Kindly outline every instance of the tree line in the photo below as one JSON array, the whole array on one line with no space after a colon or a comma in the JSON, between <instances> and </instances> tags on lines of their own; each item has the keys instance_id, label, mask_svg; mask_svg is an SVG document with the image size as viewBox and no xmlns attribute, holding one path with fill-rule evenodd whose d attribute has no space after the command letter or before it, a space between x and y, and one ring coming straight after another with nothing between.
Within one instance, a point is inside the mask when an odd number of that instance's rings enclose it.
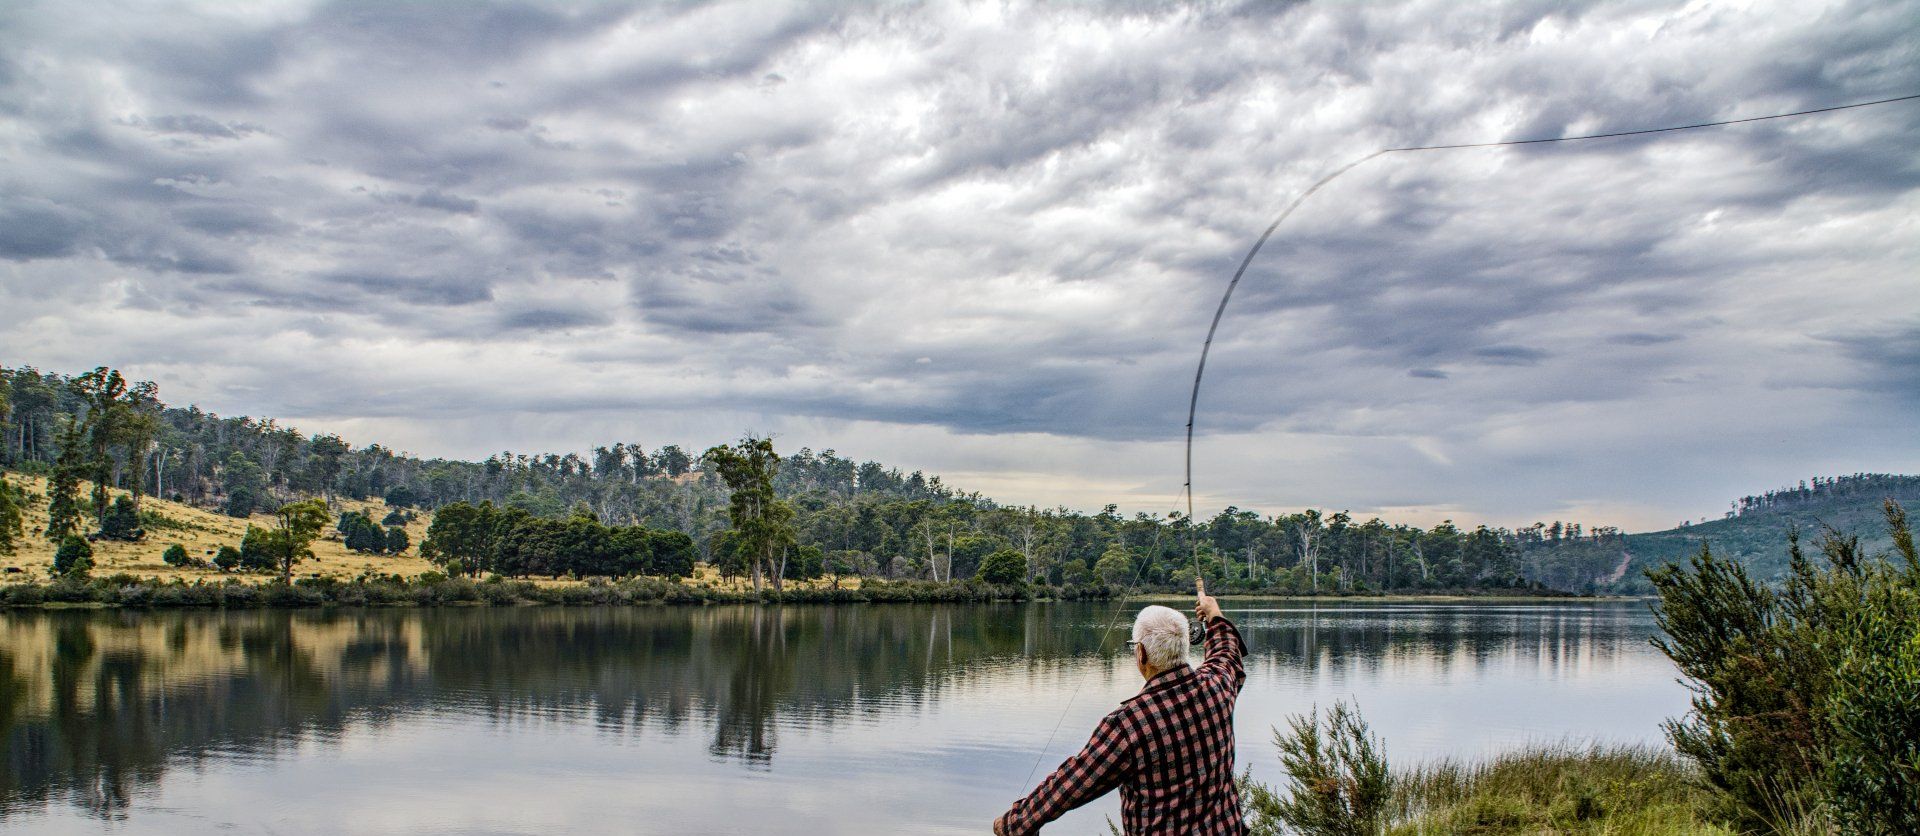
<instances>
[{"instance_id":1,"label":"tree line","mask_svg":"<svg viewBox=\"0 0 1920 836\"><path fill-rule=\"evenodd\" d=\"M376 444L356 447L333 435L306 435L269 419L233 418L162 404L152 383L129 383L107 368L72 378L24 367L0 370L0 383L13 405L0 429L0 465L31 472L84 474L132 496L155 495L242 515L311 497L383 498L395 509L493 508L492 514L561 524L587 517L608 528L676 532L690 540L696 559L762 584L824 575L948 581L977 577L990 556L1009 551L1022 563L1022 583L1187 587L1196 566L1224 590L1319 592L1522 587L1542 578L1523 554L1536 544L1617 534L1610 529L1540 524L1518 530L1458 527L1448 521L1427 528L1314 510L1274 516L1231 507L1198 522L1177 515L1121 515L1113 505L1091 514L1068 509L1007 506L944 484L940 478L805 448L782 456L764 439L747 439L694 454L674 443L652 448L626 441L579 454L496 454L478 462L413 457ZM551 575L553 545L566 539L545 530L514 538L501 574ZM341 520L341 531L374 552L376 533L364 522ZM596 557L560 573L604 575L605 561ZM107 402L123 405L102 425L89 418ZM461 553L458 567L480 558Z\"/></svg>"},{"instance_id":2,"label":"tree line","mask_svg":"<svg viewBox=\"0 0 1920 836\"><path fill-rule=\"evenodd\" d=\"M562 519L542 518L520 508L499 508L485 501L477 505L459 501L442 507L436 513L420 549L421 555L456 576L498 575L517 578L535 576L583 578L649 576L677 578L692 576L698 552L691 538L682 532L650 529L639 525L606 526L585 509Z\"/></svg>"}]
</instances>

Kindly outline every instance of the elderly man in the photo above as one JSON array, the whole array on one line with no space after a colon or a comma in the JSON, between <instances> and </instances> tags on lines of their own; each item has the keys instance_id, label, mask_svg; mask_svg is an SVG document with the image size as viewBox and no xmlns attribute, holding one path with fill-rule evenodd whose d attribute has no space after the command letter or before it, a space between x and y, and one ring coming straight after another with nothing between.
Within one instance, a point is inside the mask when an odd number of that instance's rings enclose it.
<instances>
[{"instance_id":1,"label":"elderly man","mask_svg":"<svg viewBox=\"0 0 1920 836\"><path fill-rule=\"evenodd\" d=\"M1245 678L1242 658L1246 649L1241 637L1202 586L1195 611L1206 628L1206 658L1197 670L1187 665L1188 625L1185 615L1165 606L1148 606L1137 615L1130 642L1138 669L1146 681L1140 693L1124 702L1101 722L1083 750L1063 763L1032 792L995 821L994 831L1001 836L1022 836L1117 787L1121 788L1123 825L1127 834L1246 834L1234 780L1233 708Z\"/></svg>"}]
</instances>

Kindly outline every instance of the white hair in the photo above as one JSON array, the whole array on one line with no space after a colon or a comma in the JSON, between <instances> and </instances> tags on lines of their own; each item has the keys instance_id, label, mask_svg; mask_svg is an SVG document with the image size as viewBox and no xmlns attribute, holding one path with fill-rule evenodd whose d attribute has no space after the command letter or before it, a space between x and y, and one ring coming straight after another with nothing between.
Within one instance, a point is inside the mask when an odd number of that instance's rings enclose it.
<instances>
[{"instance_id":1,"label":"white hair","mask_svg":"<svg viewBox=\"0 0 1920 836\"><path fill-rule=\"evenodd\" d=\"M1144 649L1147 664L1158 670L1165 670L1185 661L1185 656L1189 642L1189 620L1183 613L1166 606L1152 605L1142 608L1133 625L1132 641Z\"/></svg>"}]
</instances>

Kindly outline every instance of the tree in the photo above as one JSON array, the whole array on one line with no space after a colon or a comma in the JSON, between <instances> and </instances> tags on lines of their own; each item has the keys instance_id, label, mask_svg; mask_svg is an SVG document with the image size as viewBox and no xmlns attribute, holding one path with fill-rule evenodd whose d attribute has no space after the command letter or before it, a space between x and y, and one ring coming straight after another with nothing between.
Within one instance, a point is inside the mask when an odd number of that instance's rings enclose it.
<instances>
[{"instance_id":1,"label":"tree","mask_svg":"<svg viewBox=\"0 0 1920 836\"><path fill-rule=\"evenodd\" d=\"M1107 548L1093 568L1094 575L1101 581L1111 586L1117 586L1128 582L1135 574L1132 557L1124 546L1115 542Z\"/></svg>"},{"instance_id":2,"label":"tree","mask_svg":"<svg viewBox=\"0 0 1920 836\"><path fill-rule=\"evenodd\" d=\"M240 569L252 572L270 572L276 567L285 548L284 538L274 529L248 525L238 550L235 566Z\"/></svg>"},{"instance_id":3,"label":"tree","mask_svg":"<svg viewBox=\"0 0 1920 836\"><path fill-rule=\"evenodd\" d=\"M222 571L232 571L241 567L244 558L242 551L229 544L223 544L219 548L213 561L214 565Z\"/></svg>"},{"instance_id":4,"label":"tree","mask_svg":"<svg viewBox=\"0 0 1920 836\"><path fill-rule=\"evenodd\" d=\"M243 519L249 516L267 500L268 495L264 472L260 465L239 450L234 450L228 456L221 469L221 479L228 499L223 510L230 516Z\"/></svg>"},{"instance_id":5,"label":"tree","mask_svg":"<svg viewBox=\"0 0 1920 836\"><path fill-rule=\"evenodd\" d=\"M657 450L653 458L653 468L671 477L678 477L686 474L691 469L692 461L690 456L677 445L667 445Z\"/></svg>"},{"instance_id":6,"label":"tree","mask_svg":"<svg viewBox=\"0 0 1920 836\"><path fill-rule=\"evenodd\" d=\"M420 547L421 556L443 567L449 574L475 576L488 567L496 547L496 529L501 516L489 501L476 506L461 501L440 508L435 514L427 534Z\"/></svg>"},{"instance_id":7,"label":"tree","mask_svg":"<svg viewBox=\"0 0 1920 836\"><path fill-rule=\"evenodd\" d=\"M93 484L91 494L93 510L100 528L104 529L109 505L109 487L113 481L113 463L110 451L122 435L128 408L123 398L127 389L126 381L118 371L102 366L73 380L74 386L86 403L85 434L88 451L87 463Z\"/></svg>"},{"instance_id":8,"label":"tree","mask_svg":"<svg viewBox=\"0 0 1920 836\"><path fill-rule=\"evenodd\" d=\"M409 537L404 528L396 526L387 528L385 538L385 553L393 555L401 555L411 546Z\"/></svg>"},{"instance_id":9,"label":"tree","mask_svg":"<svg viewBox=\"0 0 1920 836\"><path fill-rule=\"evenodd\" d=\"M24 513L27 500L24 492L0 475L0 554L14 555L19 540L24 536Z\"/></svg>"},{"instance_id":10,"label":"tree","mask_svg":"<svg viewBox=\"0 0 1920 836\"><path fill-rule=\"evenodd\" d=\"M333 498L333 485L341 470L344 458L350 451L350 446L337 435L314 435L309 442L311 461L309 468L318 483L324 499L330 506Z\"/></svg>"},{"instance_id":11,"label":"tree","mask_svg":"<svg viewBox=\"0 0 1920 836\"><path fill-rule=\"evenodd\" d=\"M1027 579L1027 558L1021 553L1012 549L1000 549L990 554L981 562L977 577L984 582L997 585L1011 585L1021 583Z\"/></svg>"},{"instance_id":12,"label":"tree","mask_svg":"<svg viewBox=\"0 0 1920 836\"><path fill-rule=\"evenodd\" d=\"M49 521L45 533L49 540L60 542L68 535L78 532L81 522L81 516L79 483L84 465L84 454L81 430L78 421L70 421L63 429L58 439L59 453L55 463L49 489Z\"/></svg>"},{"instance_id":13,"label":"tree","mask_svg":"<svg viewBox=\"0 0 1920 836\"><path fill-rule=\"evenodd\" d=\"M366 513L357 511L349 511L340 516L337 528L342 535L342 542L347 549L360 553L380 554L387 551L388 536L383 529L372 521Z\"/></svg>"},{"instance_id":14,"label":"tree","mask_svg":"<svg viewBox=\"0 0 1920 836\"><path fill-rule=\"evenodd\" d=\"M141 540L145 532L140 526L139 514L136 504L130 495L122 494L111 503L108 513L103 518L100 536L107 539L134 542Z\"/></svg>"},{"instance_id":15,"label":"tree","mask_svg":"<svg viewBox=\"0 0 1920 836\"><path fill-rule=\"evenodd\" d=\"M293 566L301 561L312 557L310 546L331 519L324 502L317 499L288 503L277 512L277 528L269 531L249 527L248 540L255 539L255 531L265 531L257 540L257 551L270 562L271 568L280 572L283 582L290 582Z\"/></svg>"},{"instance_id":16,"label":"tree","mask_svg":"<svg viewBox=\"0 0 1920 836\"><path fill-rule=\"evenodd\" d=\"M735 545L748 560L755 592L761 591L763 578L774 563L775 557L794 544L795 536L791 523L794 513L792 506L776 499L773 484L780 463L769 439L747 437L734 446L721 445L709 449L704 456L705 461L716 470L730 490L728 517L737 538ZM775 569L773 582L776 592L782 588L781 571Z\"/></svg>"},{"instance_id":17,"label":"tree","mask_svg":"<svg viewBox=\"0 0 1920 836\"><path fill-rule=\"evenodd\" d=\"M1280 832L1279 824L1284 824L1287 831L1312 836L1360 836L1382 832L1389 819L1394 782L1381 743L1358 713L1342 702L1335 702L1322 725L1320 711L1288 716L1289 731L1273 733L1289 783L1288 795L1283 799L1263 786L1249 783L1246 803L1253 832Z\"/></svg>"},{"instance_id":18,"label":"tree","mask_svg":"<svg viewBox=\"0 0 1920 836\"><path fill-rule=\"evenodd\" d=\"M419 504L418 495L411 489L405 485L398 485L388 490L383 498L387 505L394 508L409 508Z\"/></svg>"},{"instance_id":19,"label":"tree","mask_svg":"<svg viewBox=\"0 0 1920 836\"><path fill-rule=\"evenodd\" d=\"M52 567L53 575L84 579L94 566L92 547L85 539L76 534L67 534L62 538L57 549Z\"/></svg>"}]
</instances>

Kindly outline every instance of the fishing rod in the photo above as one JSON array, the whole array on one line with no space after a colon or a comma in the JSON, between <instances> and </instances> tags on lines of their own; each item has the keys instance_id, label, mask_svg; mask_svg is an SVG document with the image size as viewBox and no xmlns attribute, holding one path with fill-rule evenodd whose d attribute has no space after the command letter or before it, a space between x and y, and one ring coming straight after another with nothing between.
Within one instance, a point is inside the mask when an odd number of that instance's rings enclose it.
<instances>
[{"instance_id":1,"label":"fishing rod","mask_svg":"<svg viewBox=\"0 0 1920 836\"><path fill-rule=\"evenodd\" d=\"M1882 99L1767 115L1663 127L1572 136L1453 144L1439 144L1383 148L1346 164L1321 178L1288 204L1256 240L1231 278L1212 317L1197 365L1190 397L1185 439L1184 491L1187 503L1187 517L1191 527L1194 513L1193 472L1193 445L1198 399L1210 349L1233 294L1255 257L1280 225L1308 199L1331 182L1367 162L1387 154L1572 142L1642 136L1806 116L1907 101L1920 100L1920 93ZM1198 539L1193 544L1195 574L1199 578Z\"/></svg>"}]
</instances>

